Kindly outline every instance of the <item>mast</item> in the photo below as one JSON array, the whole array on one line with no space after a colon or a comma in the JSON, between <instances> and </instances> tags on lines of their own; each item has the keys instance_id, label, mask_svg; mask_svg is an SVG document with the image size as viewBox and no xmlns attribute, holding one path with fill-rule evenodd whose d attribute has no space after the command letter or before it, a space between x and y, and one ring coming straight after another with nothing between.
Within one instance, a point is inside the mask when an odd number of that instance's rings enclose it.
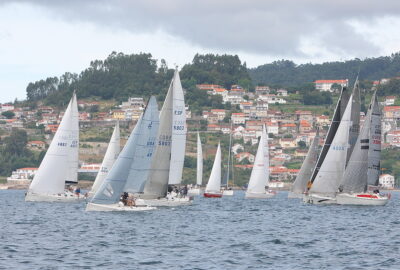
<instances>
[{"instance_id":1,"label":"mast","mask_svg":"<svg viewBox=\"0 0 400 270\"><path fill-rule=\"evenodd\" d=\"M203 162L202 147L199 132L197 134L197 179L196 184L199 186L203 185L202 184L203 164Z\"/></svg>"},{"instance_id":2,"label":"mast","mask_svg":"<svg viewBox=\"0 0 400 270\"><path fill-rule=\"evenodd\" d=\"M231 147L232 141L232 122L231 120L230 133L229 147L228 156L227 172L226 179L226 189L228 189L229 181L230 165L231 159L230 161L231 157L231 149L232 145Z\"/></svg>"}]
</instances>

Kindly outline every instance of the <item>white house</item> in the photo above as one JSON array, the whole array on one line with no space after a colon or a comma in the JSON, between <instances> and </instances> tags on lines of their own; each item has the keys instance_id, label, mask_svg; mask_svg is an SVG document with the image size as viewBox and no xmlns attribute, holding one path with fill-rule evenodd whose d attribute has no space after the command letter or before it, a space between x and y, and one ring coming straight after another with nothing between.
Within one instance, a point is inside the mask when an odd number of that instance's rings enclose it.
<instances>
[{"instance_id":1,"label":"white house","mask_svg":"<svg viewBox=\"0 0 400 270\"><path fill-rule=\"evenodd\" d=\"M348 79L344 79L346 80L317 80L314 82L315 86L316 89L320 91L326 91L333 92L333 90L331 88L333 84L337 84L343 87L347 87L348 85Z\"/></svg>"},{"instance_id":2,"label":"white house","mask_svg":"<svg viewBox=\"0 0 400 270\"><path fill-rule=\"evenodd\" d=\"M11 176L7 178L7 182L11 184L29 184L33 178L38 169L39 168L21 168L14 171L13 171Z\"/></svg>"},{"instance_id":3,"label":"white house","mask_svg":"<svg viewBox=\"0 0 400 270\"><path fill-rule=\"evenodd\" d=\"M383 188L389 189L393 189L395 184L395 180L394 176L387 174L382 174L384 175L380 175L379 180L379 185Z\"/></svg>"}]
</instances>

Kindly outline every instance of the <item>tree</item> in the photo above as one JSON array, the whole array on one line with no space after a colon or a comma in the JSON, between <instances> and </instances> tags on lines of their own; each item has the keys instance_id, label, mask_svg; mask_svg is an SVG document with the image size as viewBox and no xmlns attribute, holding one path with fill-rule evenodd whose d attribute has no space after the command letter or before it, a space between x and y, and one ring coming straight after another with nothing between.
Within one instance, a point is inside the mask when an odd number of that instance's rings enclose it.
<instances>
[{"instance_id":1,"label":"tree","mask_svg":"<svg viewBox=\"0 0 400 270\"><path fill-rule=\"evenodd\" d=\"M303 149L307 147L305 142L303 141L299 141L298 144L299 147Z\"/></svg>"},{"instance_id":2,"label":"tree","mask_svg":"<svg viewBox=\"0 0 400 270\"><path fill-rule=\"evenodd\" d=\"M4 111L6 112L2 112L2 115L8 119L12 119L15 115L15 113L11 111Z\"/></svg>"}]
</instances>

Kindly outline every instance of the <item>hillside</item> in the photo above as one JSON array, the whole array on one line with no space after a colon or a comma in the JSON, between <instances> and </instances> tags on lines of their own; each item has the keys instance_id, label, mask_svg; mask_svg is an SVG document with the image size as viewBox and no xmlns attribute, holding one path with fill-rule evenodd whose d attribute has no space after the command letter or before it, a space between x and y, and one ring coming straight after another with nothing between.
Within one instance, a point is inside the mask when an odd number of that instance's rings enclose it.
<instances>
[{"instance_id":1,"label":"hillside","mask_svg":"<svg viewBox=\"0 0 400 270\"><path fill-rule=\"evenodd\" d=\"M349 79L352 85L359 71L360 80L378 80L382 78L400 76L400 53L396 53L389 56L385 56L374 58L367 58L363 60L355 59L342 62L338 61L334 62L328 62L321 64L305 64L297 65L293 62L288 60L282 60L259 66L249 70L250 77L255 85L278 85L282 87L295 87L309 83L319 79Z\"/></svg>"}]
</instances>

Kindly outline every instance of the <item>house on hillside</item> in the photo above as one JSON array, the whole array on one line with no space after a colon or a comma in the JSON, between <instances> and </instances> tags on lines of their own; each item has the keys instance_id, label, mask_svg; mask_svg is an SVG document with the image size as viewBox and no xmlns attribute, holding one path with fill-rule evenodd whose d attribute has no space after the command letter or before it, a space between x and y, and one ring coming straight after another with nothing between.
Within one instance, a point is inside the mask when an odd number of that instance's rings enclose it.
<instances>
[{"instance_id":1,"label":"house on hillside","mask_svg":"<svg viewBox=\"0 0 400 270\"><path fill-rule=\"evenodd\" d=\"M245 124L246 118L245 119L245 114L243 113L232 113L231 116L231 120L234 125L243 124Z\"/></svg>"},{"instance_id":2,"label":"house on hillside","mask_svg":"<svg viewBox=\"0 0 400 270\"><path fill-rule=\"evenodd\" d=\"M316 90L321 91L326 91L333 92L332 87L335 84L337 84L341 86L342 87L347 87L348 85L348 79L344 79L346 80L317 80L314 82Z\"/></svg>"},{"instance_id":3,"label":"house on hillside","mask_svg":"<svg viewBox=\"0 0 400 270\"><path fill-rule=\"evenodd\" d=\"M379 185L383 188L390 189L394 189L395 184L395 180L394 176L387 174L382 174L384 175L380 175L379 180Z\"/></svg>"}]
</instances>

